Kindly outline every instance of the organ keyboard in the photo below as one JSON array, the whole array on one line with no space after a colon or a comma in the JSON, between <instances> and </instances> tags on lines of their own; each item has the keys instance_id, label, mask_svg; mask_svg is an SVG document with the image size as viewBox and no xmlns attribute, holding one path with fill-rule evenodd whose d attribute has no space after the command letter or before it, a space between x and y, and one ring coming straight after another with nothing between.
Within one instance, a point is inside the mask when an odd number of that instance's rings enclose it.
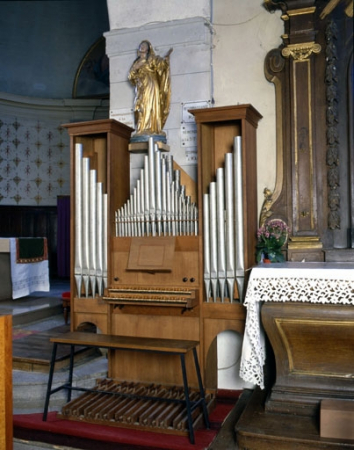
<instances>
[{"instance_id":1,"label":"organ keyboard","mask_svg":"<svg viewBox=\"0 0 354 450\"><path fill-rule=\"evenodd\" d=\"M111 288L107 290L108 295L103 297L103 299L110 304L116 305L120 305L165 306L180 307L187 309L193 309L199 302L196 290L180 288L166 288L154 287L148 288L140 287L122 286L118 288Z\"/></svg>"}]
</instances>

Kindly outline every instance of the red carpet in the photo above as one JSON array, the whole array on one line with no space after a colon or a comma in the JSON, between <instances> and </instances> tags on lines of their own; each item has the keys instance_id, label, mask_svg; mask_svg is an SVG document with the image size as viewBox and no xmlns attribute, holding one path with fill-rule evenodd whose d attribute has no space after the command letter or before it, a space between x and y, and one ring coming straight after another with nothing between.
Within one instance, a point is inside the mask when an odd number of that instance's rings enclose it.
<instances>
[{"instance_id":1,"label":"red carpet","mask_svg":"<svg viewBox=\"0 0 354 450\"><path fill-rule=\"evenodd\" d=\"M47 422L42 422L42 413L13 416L14 430L14 437L45 442L56 443L60 445L77 446L76 448L101 450L106 449L136 449L149 450L153 449L176 450L202 450L207 449L214 439L220 429L222 424L235 405L236 401L228 403L219 403L210 415L211 429L200 429L195 431L195 446L189 442L189 437L166 434L107 426L98 425L81 422L59 419L55 412L49 413Z\"/></svg>"},{"instance_id":2,"label":"red carpet","mask_svg":"<svg viewBox=\"0 0 354 450\"><path fill-rule=\"evenodd\" d=\"M38 332L38 331L22 329L13 329L13 340L20 339L27 337L31 335L39 333Z\"/></svg>"}]
</instances>

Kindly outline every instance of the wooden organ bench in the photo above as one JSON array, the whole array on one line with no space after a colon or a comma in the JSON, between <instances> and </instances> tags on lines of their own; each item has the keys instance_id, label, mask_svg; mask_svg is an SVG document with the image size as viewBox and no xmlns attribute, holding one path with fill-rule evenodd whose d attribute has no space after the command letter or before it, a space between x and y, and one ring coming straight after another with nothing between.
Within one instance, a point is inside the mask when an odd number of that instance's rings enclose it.
<instances>
[{"instance_id":1,"label":"wooden organ bench","mask_svg":"<svg viewBox=\"0 0 354 450\"><path fill-rule=\"evenodd\" d=\"M196 408L201 407L205 424L209 429L209 421L207 408L196 348L200 344L196 341L170 339L152 338L133 337L99 334L80 332L70 332L60 336L50 338L53 346L46 397L43 416L43 421L46 421L48 411L50 396L55 393L63 389L68 389L68 394L67 401L71 402L71 394L73 390L90 392L111 395L115 395L121 397L135 397L139 399L152 400L156 400L156 397L134 394L127 394L105 390L91 389L73 386L74 352L76 346L84 346L94 348L103 348L111 350L131 350L143 352L161 353L180 356L181 367L183 380L184 394L184 398L164 398L163 401L169 403L183 403L187 411L187 419L190 442L194 444L194 434L192 413ZM56 358L56 354L58 345L69 345L71 349L68 381L62 385L52 389L52 385ZM185 360L185 355L192 350L195 368L199 386L199 398L196 400L192 400L189 393L188 381Z\"/></svg>"}]
</instances>

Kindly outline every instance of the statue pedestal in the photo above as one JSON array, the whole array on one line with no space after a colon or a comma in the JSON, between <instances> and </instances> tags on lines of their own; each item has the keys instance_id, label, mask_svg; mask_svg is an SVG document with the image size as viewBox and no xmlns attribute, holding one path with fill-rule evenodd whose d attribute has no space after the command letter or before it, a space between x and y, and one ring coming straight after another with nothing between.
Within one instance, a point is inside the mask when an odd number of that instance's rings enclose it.
<instances>
[{"instance_id":1,"label":"statue pedestal","mask_svg":"<svg viewBox=\"0 0 354 450\"><path fill-rule=\"evenodd\" d=\"M148 141L144 141L146 142L131 142L128 146L128 148L129 152L136 153L143 153L148 152ZM166 144L159 141L155 141L154 143L156 143L160 151L169 152L170 150L170 146Z\"/></svg>"}]
</instances>

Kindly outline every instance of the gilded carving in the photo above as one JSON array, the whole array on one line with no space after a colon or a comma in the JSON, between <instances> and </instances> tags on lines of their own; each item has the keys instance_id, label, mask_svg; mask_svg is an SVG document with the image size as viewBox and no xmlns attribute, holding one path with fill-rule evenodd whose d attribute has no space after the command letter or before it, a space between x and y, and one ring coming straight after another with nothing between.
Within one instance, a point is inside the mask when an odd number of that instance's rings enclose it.
<instances>
[{"instance_id":1,"label":"gilded carving","mask_svg":"<svg viewBox=\"0 0 354 450\"><path fill-rule=\"evenodd\" d=\"M333 126L336 123L338 123L338 113L337 106L334 102L327 105L326 117L327 123Z\"/></svg>"},{"instance_id":2,"label":"gilded carving","mask_svg":"<svg viewBox=\"0 0 354 450\"><path fill-rule=\"evenodd\" d=\"M273 203L273 201L272 197L273 193L270 189L266 188L265 188L263 192L264 194L264 199L261 211L259 223L259 227L261 227L265 224L266 220L272 216L273 212L271 211L271 207Z\"/></svg>"},{"instance_id":3,"label":"gilded carving","mask_svg":"<svg viewBox=\"0 0 354 450\"><path fill-rule=\"evenodd\" d=\"M309 42L311 43L306 43L290 44L282 50L282 55L286 58L292 57L295 60L300 60L300 61L308 59L312 53L318 54L321 50L321 45L314 42Z\"/></svg>"},{"instance_id":4,"label":"gilded carving","mask_svg":"<svg viewBox=\"0 0 354 450\"><path fill-rule=\"evenodd\" d=\"M338 230L340 227L340 219L339 212L337 211L330 211L328 217L328 225L329 229L333 229L332 230L337 228Z\"/></svg>"},{"instance_id":5,"label":"gilded carving","mask_svg":"<svg viewBox=\"0 0 354 450\"><path fill-rule=\"evenodd\" d=\"M269 52L267 56L266 63L270 71L274 73L278 73L282 71L284 69L285 65L285 60L282 55L280 50L278 49L274 49Z\"/></svg>"},{"instance_id":6,"label":"gilded carving","mask_svg":"<svg viewBox=\"0 0 354 450\"><path fill-rule=\"evenodd\" d=\"M329 145L327 149L326 162L328 166L338 165L339 163L339 152L338 145L336 144L334 145Z\"/></svg>"},{"instance_id":7,"label":"gilded carving","mask_svg":"<svg viewBox=\"0 0 354 450\"><path fill-rule=\"evenodd\" d=\"M301 236L299 237L293 236L289 238L288 248L292 250L309 249L320 249L323 247L319 237L315 236Z\"/></svg>"},{"instance_id":8,"label":"gilded carving","mask_svg":"<svg viewBox=\"0 0 354 450\"><path fill-rule=\"evenodd\" d=\"M328 201L328 205L331 211L337 210L340 205L340 196L338 190L334 189L330 191Z\"/></svg>"},{"instance_id":9,"label":"gilded carving","mask_svg":"<svg viewBox=\"0 0 354 450\"><path fill-rule=\"evenodd\" d=\"M274 12L275 10L279 8L284 12L285 12L287 8L285 2L281 1L265 0L264 0L263 5L265 9L269 12Z\"/></svg>"},{"instance_id":10,"label":"gilded carving","mask_svg":"<svg viewBox=\"0 0 354 450\"><path fill-rule=\"evenodd\" d=\"M327 176L328 182L328 186L332 189L336 189L339 185L339 172L337 166L334 166L329 168Z\"/></svg>"},{"instance_id":11,"label":"gilded carving","mask_svg":"<svg viewBox=\"0 0 354 450\"><path fill-rule=\"evenodd\" d=\"M327 65L325 73L325 79L326 83L331 84L329 83L334 83L338 81L337 74L337 69L333 62L331 62L327 64Z\"/></svg>"},{"instance_id":12,"label":"gilded carving","mask_svg":"<svg viewBox=\"0 0 354 450\"><path fill-rule=\"evenodd\" d=\"M327 107L326 112L326 122L327 126L326 135L327 145L326 162L328 166L327 177L327 182L329 189L327 202L328 202L329 211L327 224L329 229L341 229L339 210L340 208L340 194L337 189L340 183L339 164L339 134L337 125L338 123L337 97L337 82L338 82L336 65L337 57L337 49L335 44L338 34L338 30L336 25L333 21L329 21L325 31L326 45L326 67L325 74Z\"/></svg>"},{"instance_id":13,"label":"gilded carving","mask_svg":"<svg viewBox=\"0 0 354 450\"><path fill-rule=\"evenodd\" d=\"M329 0L328 3L323 10L320 16L321 19L323 19L329 15L338 5L339 3L343 2L343 0L333 0ZM351 0L344 0L344 3L346 3L345 12L345 14L349 17L353 17L353 1Z\"/></svg>"},{"instance_id":14,"label":"gilded carving","mask_svg":"<svg viewBox=\"0 0 354 450\"><path fill-rule=\"evenodd\" d=\"M338 130L336 126L328 126L326 134L327 136L327 143L330 145L332 145L339 142L339 137Z\"/></svg>"}]
</instances>

